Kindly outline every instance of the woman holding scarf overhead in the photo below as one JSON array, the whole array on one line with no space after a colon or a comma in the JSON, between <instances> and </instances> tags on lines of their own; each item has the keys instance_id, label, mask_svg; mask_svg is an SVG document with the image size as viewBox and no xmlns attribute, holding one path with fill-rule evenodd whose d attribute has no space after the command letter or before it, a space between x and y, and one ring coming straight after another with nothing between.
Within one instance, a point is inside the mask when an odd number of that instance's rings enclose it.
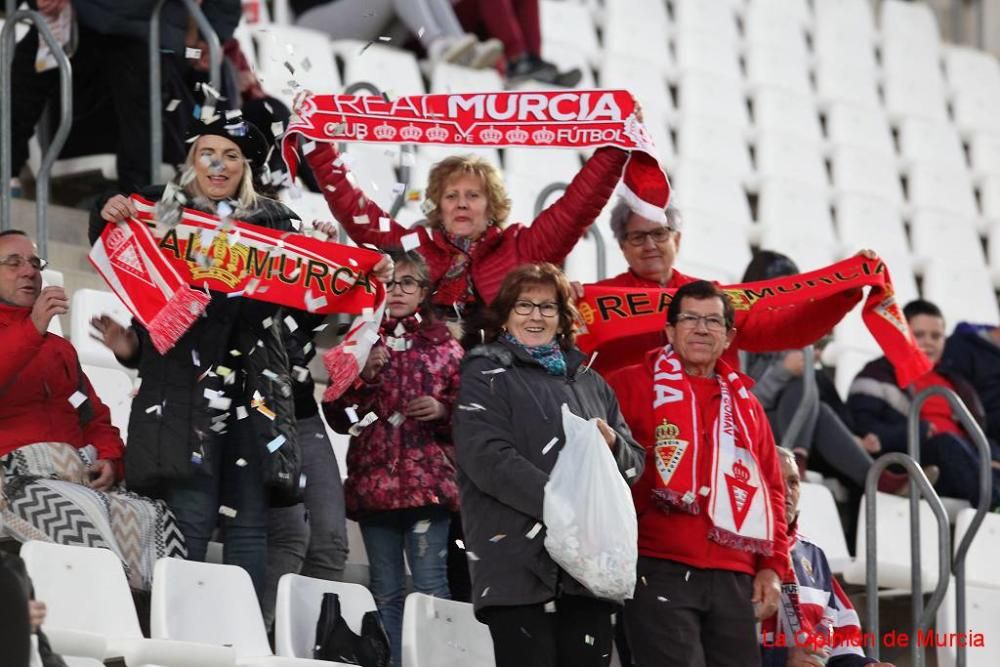
<instances>
[{"instance_id":1,"label":"woman holding scarf overhead","mask_svg":"<svg viewBox=\"0 0 1000 667\"><path fill-rule=\"evenodd\" d=\"M274 503L290 502L300 493L300 453L297 445L292 386L280 306L248 298L214 293L206 311L167 353L158 353L142 326L125 329L105 315L91 323L123 364L138 367L142 383L133 403L125 465L132 486L165 500L175 514L193 560L203 560L214 528L220 520L224 531L224 561L246 568L260 594L265 576L268 508ZM176 183L143 191L145 198L157 201L158 220L168 225L177 220L182 206L274 229L292 232L295 215L289 208L254 192L252 170L263 165L268 148L260 131L240 118L226 119L197 127L185 165ZM128 198L118 195L99 203L91 217L90 238L93 243L107 224L119 222L136 213Z\"/></svg>"},{"instance_id":2,"label":"woman holding scarf overhead","mask_svg":"<svg viewBox=\"0 0 1000 667\"><path fill-rule=\"evenodd\" d=\"M519 264L534 262L562 263L602 210L618 182L629 153L616 148L598 148L570 184L563 196L539 215L530 226L507 223L511 204L498 169L486 160L472 155L455 155L442 160L431 169L425 197L431 208L423 225L409 229L392 220L386 232L379 221L389 215L363 194L333 146L321 143L306 157L334 216L355 242L372 244L384 249L402 247L404 237L415 232L419 241L418 251L425 257L431 272L432 302L441 317L463 321L463 346L468 348L482 341L482 308L494 299L505 276ZM319 226L329 234L335 231L329 223Z\"/></svg>"},{"instance_id":3,"label":"woman holding scarf overhead","mask_svg":"<svg viewBox=\"0 0 1000 667\"><path fill-rule=\"evenodd\" d=\"M453 428L468 555L472 565L473 601L478 618L490 627L498 667L607 666L611 658L613 602L598 599L554 562L544 546L543 503L546 483L558 457L566 455L561 413L563 404L579 417L596 421L622 475L630 484L642 474L644 455L620 413L616 397L604 380L586 365L587 359L574 345L573 324L577 316L569 280L552 264L522 265L507 276L491 306L492 321L487 331L487 344L470 350L463 365Z\"/></svg>"}]
</instances>

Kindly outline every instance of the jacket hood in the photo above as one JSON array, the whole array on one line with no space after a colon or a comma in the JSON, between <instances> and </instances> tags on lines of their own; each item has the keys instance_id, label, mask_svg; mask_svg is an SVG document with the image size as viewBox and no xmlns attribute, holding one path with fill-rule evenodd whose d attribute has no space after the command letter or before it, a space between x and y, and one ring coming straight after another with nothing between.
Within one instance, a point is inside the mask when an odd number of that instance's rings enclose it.
<instances>
[{"instance_id":1,"label":"jacket hood","mask_svg":"<svg viewBox=\"0 0 1000 667\"><path fill-rule=\"evenodd\" d=\"M483 345L476 346L465 355L462 365L476 358L483 357L488 358L506 367L512 367L516 363L523 365L529 365L541 367L540 363L531 356L528 352L517 346L502 340L497 341ZM573 377L579 368L588 358L578 349L574 347L569 350L564 350L568 376Z\"/></svg>"}]
</instances>

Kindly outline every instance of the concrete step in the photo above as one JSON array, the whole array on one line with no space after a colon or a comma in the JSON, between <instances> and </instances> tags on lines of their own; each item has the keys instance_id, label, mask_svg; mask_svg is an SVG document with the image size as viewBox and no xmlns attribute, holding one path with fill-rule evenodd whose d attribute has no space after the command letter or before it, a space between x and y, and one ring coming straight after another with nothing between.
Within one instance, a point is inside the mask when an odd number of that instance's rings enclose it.
<instances>
[{"instance_id":1,"label":"concrete step","mask_svg":"<svg viewBox=\"0 0 1000 667\"><path fill-rule=\"evenodd\" d=\"M89 218L89 211L61 206L50 205L48 209L48 242L57 242L89 248L87 237L87 230ZM36 206L34 201L23 199L13 199L11 209L12 227L23 230L33 238L36 238L37 222Z\"/></svg>"}]
</instances>

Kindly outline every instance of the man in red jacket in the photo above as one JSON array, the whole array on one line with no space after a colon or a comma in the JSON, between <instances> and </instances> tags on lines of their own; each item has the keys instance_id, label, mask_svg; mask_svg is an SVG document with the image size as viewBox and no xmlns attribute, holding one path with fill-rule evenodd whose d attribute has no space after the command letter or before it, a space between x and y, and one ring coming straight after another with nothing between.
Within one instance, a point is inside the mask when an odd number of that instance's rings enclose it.
<instances>
[{"instance_id":1,"label":"man in red jacket","mask_svg":"<svg viewBox=\"0 0 1000 667\"><path fill-rule=\"evenodd\" d=\"M0 536L26 541L31 539L110 548L124 558L132 588L149 590L154 562L161 557L187 555L173 517L164 506L131 493L115 491L116 480L121 480L124 445L117 428L110 423L110 411L102 402L82 370L75 350L68 340L46 331L53 317L68 312L68 300L62 287L42 287L41 271L46 263L37 256L32 242L21 230L0 231L0 347L4 352L0 357Z\"/></svg>"},{"instance_id":2,"label":"man in red jacket","mask_svg":"<svg viewBox=\"0 0 1000 667\"><path fill-rule=\"evenodd\" d=\"M783 486L772 434L764 410L747 388L748 381L720 358L735 336L734 311L725 293L708 281L694 281L679 288L668 308L666 334L670 344L647 353L644 363L624 368L607 378L638 441L647 448L647 466L632 490L639 521L638 581L634 599L625 604L624 625L637 667L738 667L760 664L754 623L773 614L779 601L781 578L787 573L788 555Z\"/></svg>"}]
</instances>

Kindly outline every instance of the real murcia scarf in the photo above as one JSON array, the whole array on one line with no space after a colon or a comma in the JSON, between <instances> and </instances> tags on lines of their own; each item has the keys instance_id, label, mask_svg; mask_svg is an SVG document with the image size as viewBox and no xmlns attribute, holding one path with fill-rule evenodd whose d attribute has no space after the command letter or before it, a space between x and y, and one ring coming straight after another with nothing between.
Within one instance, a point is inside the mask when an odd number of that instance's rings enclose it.
<instances>
[{"instance_id":1,"label":"real murcia scarf","mask_svg":"<svg viewBox=\"0 0 1000 667\"><path fill-rule=\"evenodd\" d=\"M762 477L757 459L752 447L747 423L755 418L749 402L751 397L737 374L720 359L715 367L721 393L720 410L709 430L712 442L701 442L700 414L689 379L672 347L668 345L663 348L654 365L654 399L652 407L656 422L654 459L658 474L655 478L654 499L664 507L680 509L693 514L700 514L699 496L707 496L708 513L713 525L708 537L719 543L740 550L771 556L774 524L768 488ZM711 457L712 479L699 481L697 471L700 451Z\"/></svg>"},{"instance_id":2,"label":"real murcia scarf","mask_svg":"<svg viewBox=\"0 0 1000 667\"><path fill-rule=\"evenodd\" d=\"M760 282L723 286L735 307L737 336L734 344L749 351L760 352L783 350L813 343L855 306L864 286L871 288L863 306L862 317L869 330L895 368L900 386L905 386L931 368L931 363L916 345L895 296L887 265L881 260L855 256L814 271ZM581 330L576 343L585 353L590 353L611 340L655 332L663 328L667 309L675 289L643 289L606 287L587 285L578 306L582 317ZM632 363L638 363L646 350L636 349L636 357ZM743 344L752 336L754 346ZM850 298L851 292L857 292L858 298Z\"/></svg>"},{"instance_id":3,"label":"real murcia scarf","mask_svg":"<svg viewBox=\"0 0 1000 667\"><path fill-rule=\"evenodd\" d=\"M168 227L157 222L155 203L133 195L137 215L121 224L107 225L90 253L91 262L133 315L148 329L153 343L161 353L166 353L203 313L210 299L210 291L225 293L231 297L246 297L321 314L336 313L361 314L342 343L341 375L357 374L374 339L366 332L377 331L384 303L385 288L369 274L382 255L376 252L323 241L294 233L282 232L184 208L178 224Z\"/></svg>"},{"instance_id":4,"label":"real murcia scarf","mask_svg":"<svg viewBox=\"0 0 1000 667\"><path fill-rule=\"evenodd\" d=\"M296 116L289 125L283 140L283 153L293 179L297 169L295 144L300 134L308 141L344 141L500 147L505 146L580 148L614 146L632 152L618 192L643 217L664 222L670 190L666 176L657 162L651 137L637 117L634 98L626 90L573 90L558 91L504 92L408 96L390 100L376 96L336 95L306 95L296 106ZM302 150L309 151L308 142Z\"/></svg>"}]
</instances>

